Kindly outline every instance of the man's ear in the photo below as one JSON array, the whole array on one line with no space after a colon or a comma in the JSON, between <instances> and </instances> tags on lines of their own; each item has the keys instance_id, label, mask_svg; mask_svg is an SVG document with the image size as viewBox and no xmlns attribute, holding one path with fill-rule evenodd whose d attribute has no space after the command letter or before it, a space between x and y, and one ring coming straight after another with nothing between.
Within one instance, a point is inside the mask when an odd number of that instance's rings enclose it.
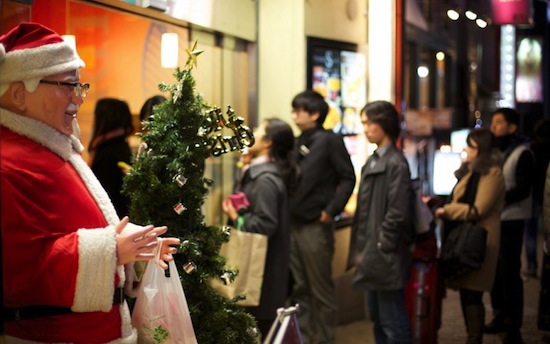
<instances>
[{"instance_id":1,"label":"man's ear","mask_svg":"<svg viewBox=\"0 0 550 344\"><path fill-rule=\"evenodd\" d=\"M510 125L509 123L508 130L508 134L512 134L517 132L518 128L518 125L513 123L511 123Z\"/></svg>"},{"instance_id":2,"label":"man's ear","mask_svg":"<svg viewBox=\"0 0 550 344\"><path fill-rule=\"evenodd\" d=\"M27 110L26 97L26 91L24 83L20 81L12 82L9 87L6 93L6 96L12 108L11 110L15 110L15 112L19 113L23 113Z\"/></svg>"},{"instance_id":3,"label":"man's ear","mask_svg":"<svg viewBox=\"0 0 550 344\"><path fill-rule=\"evenodd\" d=\"M272 145L272 140L270 139L266 139L268 140L262 140L264 147L269 149Z\"/></svg>"},{"instance_id":4,"label":"man's ear","mask_svg":"<svg viewBox=\"0 0 550 344\"><path fill-rule=\"evenodd\" d=\"M320 113L318 112L314 112L316 113L311 113L310 116L315 122L317 122L320 116Z\"/></svg>"}]
</instances>

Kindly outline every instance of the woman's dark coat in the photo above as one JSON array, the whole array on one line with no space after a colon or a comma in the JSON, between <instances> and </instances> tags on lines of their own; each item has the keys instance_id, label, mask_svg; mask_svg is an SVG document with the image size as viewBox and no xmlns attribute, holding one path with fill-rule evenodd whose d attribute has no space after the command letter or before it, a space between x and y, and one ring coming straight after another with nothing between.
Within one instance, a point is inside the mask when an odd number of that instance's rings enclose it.
<instances>
[{"instance_id":1,"label":"woman's dark coat","mask_svg":"<svg viewBox=\"0 0 550 344\"><path fill-rule=\"evenodd\" d=\"M250 203L250 209L245 214L244 229L248 232L262 233L268 236L268 247L260 302L260 306L247 308L247 310L258 319L275 319L277 309L284 306L287 290L289 273L290 239L289 210L286 189L280 174L275 164L268 162L251 166L244 174L240 187L240 191L244 192Z\"/></svg>"}]
</instances>

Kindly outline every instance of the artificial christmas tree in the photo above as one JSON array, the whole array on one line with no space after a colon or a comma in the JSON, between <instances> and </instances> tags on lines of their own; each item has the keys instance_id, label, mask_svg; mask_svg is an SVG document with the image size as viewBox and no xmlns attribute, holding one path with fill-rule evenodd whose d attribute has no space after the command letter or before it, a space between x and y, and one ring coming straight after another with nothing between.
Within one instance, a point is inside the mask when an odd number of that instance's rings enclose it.
<instances>
[{"instance_id":1,"label":"artificial christmas tree","mask_svg":"<svg viewBox=\"0 0 550 344\"><path fill-rule=\"evenodd\" d=\"M160 91L171 93L169 99L156 107L150 119L144 123L144 131L140 135L142 141L130 172L125 176L123 192L131 198L130 217L134 223L168 225L168 236L180 237L181 241L178 254L174 256L188 304L197 339L200 344L216 343L220 344L257 343L254 319L232 300L228 300L217 294L209 284L212 279L220 278L226 283L231 283L237 272L224 269L225 260L219 253L221 245L228 240L231 231L226 227L221 228L205 224L202 208L211 181L203 177L205 158L252 146L254 140L251 131L243 123L243 119L236 116L230 106L225 114L218 108L208 106L195 91L195 81L191 74L197 57L202 51L196 49L196 42L192 49L187 50L189 57L183 70L177 68L174 74L178 83L171 85L160 84ZM230 136L222 135L222 131L229 132Z\"/></svg>"}]
</instances>

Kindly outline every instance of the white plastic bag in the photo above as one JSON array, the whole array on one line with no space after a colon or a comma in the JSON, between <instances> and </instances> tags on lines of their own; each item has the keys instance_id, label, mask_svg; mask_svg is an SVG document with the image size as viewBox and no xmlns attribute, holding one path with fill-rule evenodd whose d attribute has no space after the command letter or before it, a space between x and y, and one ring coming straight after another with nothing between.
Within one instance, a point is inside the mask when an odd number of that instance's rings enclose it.
<instances>
[{"instance_id":1,"label":"white plastic bag","mask_svg":"<svg viewBox=\"0 0 550 344\"><path fill-rule=\"evenodd\" d=\"M160 238L155 259L148 263L141 281L135 305L132 314L132 325L138 329L138 343L183 344L197 344L197 343L186 300L175 263L169 262L170 277L165 277L165 271L158 265L160 248L162 243Z\"/></svg>"}]
</instances>

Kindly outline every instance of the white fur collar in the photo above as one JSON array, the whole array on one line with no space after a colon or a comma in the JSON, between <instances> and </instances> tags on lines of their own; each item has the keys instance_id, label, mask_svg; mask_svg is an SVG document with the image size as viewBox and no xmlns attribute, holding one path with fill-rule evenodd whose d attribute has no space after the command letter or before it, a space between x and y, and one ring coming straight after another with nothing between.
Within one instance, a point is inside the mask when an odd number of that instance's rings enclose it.
<instances>
[{"instance_id":1,"label":"white fur collar","mask_svg":"<svg viewBox=\"0 0 550 344\"><path fill-rule=\"evenodd\" d=\"M21 115L16 114L7 110L0 108L0 125L4 126L18 134L26 137L40 144L49 149L66 161L68 161L73 150L80 153L85 149L79 139L73 135L68 137L44 123Z\"/></svg>"}]
</instances>

